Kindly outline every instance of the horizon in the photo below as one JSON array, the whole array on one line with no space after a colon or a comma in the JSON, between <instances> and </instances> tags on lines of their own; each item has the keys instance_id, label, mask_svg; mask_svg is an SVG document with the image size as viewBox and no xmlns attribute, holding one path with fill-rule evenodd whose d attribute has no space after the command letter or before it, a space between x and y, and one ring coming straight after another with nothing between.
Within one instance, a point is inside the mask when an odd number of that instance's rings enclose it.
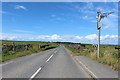
<instances>
[{"instance_id":1,"label":"horizon","mask_svg":"<svg viewBox=\"0 0 120 80\"><path fill-rule=\"evenodd\" d=\"M118 43L118 2L100 2L102 3L96 2L70 2L72 3L66 2L36 2L10 2L12 3L7 2L3 2L2 5L2 11L0 11L0 14L2 14L2 33L0 39L1 40L12 40L19 41L17 40L26 41L41 41L60 42L65 42L82 43L93 44L97 44L97 26L96 22L97 10L99 10L99 9L103 12L114 12L114 13L110 15L102 21L103 25L101 29L101 44L112 44L117 45Z\"/></svg>"},{"instance_id":2,"label":"horizon","mask_svg":"<svg viewBox=\"0 0 120 80\"><path fill-rule=\"evenodd\" d=\"M82 44L91 44L92 45L94 43L83 43L71 42L59 42L55 41L57 42L44 41L19 41L15 40L17 41L13 40L0 40L1 41L9 41L22 42L44 42L57 43L71 43L75 44L73 43ZM100 44L101 45L120 45L120 44ZM94 44L94 45L98 45L98 44Z\"/></svg>"}]
</instances>

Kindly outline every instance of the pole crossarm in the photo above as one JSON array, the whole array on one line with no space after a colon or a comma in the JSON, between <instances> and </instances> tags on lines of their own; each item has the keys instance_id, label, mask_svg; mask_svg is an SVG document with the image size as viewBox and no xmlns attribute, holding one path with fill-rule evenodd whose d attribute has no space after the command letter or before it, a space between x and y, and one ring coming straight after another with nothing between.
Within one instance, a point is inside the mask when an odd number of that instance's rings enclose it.
<instances>
[{"instance_id":1,"label":"pole crossarm","mask_svg":"<svg viewBox=\"0 0 120 80\"><path fill-rule=\"evenodd\" d=\"M103 13L102 14L100 10L99 10L97 11L98 15L96 18L97 18L97 26L98 24L97 28L100 29L102 25L102 21L101 20L111 14L115 12Z\"/></svg>"},{"instance_id":2,"label":"pole crossarm","mask_svg":"<svg viewBox=\"0 0 120 80\"><path fill-rule=\"evenodd\" d=\"M115 12L110 12L109 13L105 13L101 14L104 16L102 17L106 17L111 14Z\"/></svg>"}]
</instances>

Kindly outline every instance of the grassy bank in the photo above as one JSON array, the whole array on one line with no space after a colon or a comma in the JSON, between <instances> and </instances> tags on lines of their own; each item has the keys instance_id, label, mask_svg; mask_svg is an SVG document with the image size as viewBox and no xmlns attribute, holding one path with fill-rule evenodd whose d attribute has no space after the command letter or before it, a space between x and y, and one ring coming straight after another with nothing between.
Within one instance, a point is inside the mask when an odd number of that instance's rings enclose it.
<instances>
[{"instance_id":1,"label":"grassy bank","mask_svg":"<svg viewBox=\"0 0 120 80\"><path fill-rule=\"evenodd\" d=\"M108 65L113 69L116 70L120 70L120 68L117 66L119 65L118 62L118 50L115 50L115 47L119 47L115 45L101 45L100 48L100 58L97 58L97 46L96 48L92 46L94 45L89 44L85 44L86 47L83 49L78 49L74 47L70 47L68 44L64 46L67 46L65 47L72 51L72 55L77 56L82 56L80 55L85 56L92 58L94 60L98 61L98 62L103 64Z\"/></svg>"},{"instance_id":2,"label":"grassy bank","mask_svg":"<svg viewBox=\"0 0 120 80\"><path fill-rule=\"evenodd\" d=\"M2 44L10 45L14 42L14 44L32 44L33 46L33 48L30 48L27 50L13 51L8 51L5 53L0 54L0 61L2 62L16 58L29 55L38 53L39 52L40 52L54 48L58 46L57 44L50 42L45 42L33 41L2 41ZM51 46L47 46L43 48L38 48L38 45L45 45L48 44Z\"/></svg>"}]
</instances>

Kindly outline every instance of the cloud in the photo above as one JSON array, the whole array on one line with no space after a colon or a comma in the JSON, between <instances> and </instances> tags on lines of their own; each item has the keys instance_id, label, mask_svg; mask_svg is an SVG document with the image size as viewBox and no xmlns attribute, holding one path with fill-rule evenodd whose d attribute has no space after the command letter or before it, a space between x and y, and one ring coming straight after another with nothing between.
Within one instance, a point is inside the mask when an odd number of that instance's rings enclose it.
<instances>
[{"instance_id":1,"label":"cloud","mask_svg":"<svg viewBox=\"0 0 120 80\"><path fill-rule=\"evenodd\" d=\"M79 8L80 10L79 11L83 12L81 13L91 14L95 14L96 12L94 10L94 6L92 2L87 2L85 6Z\"/></svg>"},{"instance_id":2,"label":"cloud","mask_svg":"<svg viewBox=\"0 0 120 80\"><path fill-rule=\"evenodd\" d=\"M118 35L104 35L106 36L101 36L101 43L110 44L118 44Z\"/></svg>"},{"instance_id":3,"label":"cloud","mask_svg":"<svg viewBox=\"0 0 120 80\"><path fill-rule=\"evenodd\" d=\"M88 19L88 16L83 16L83 19Z\"/></svg>"},{"instance_id":4,"label":"cloud","mask_svg":"<svg viewBox=\"0 0 120 80\"><path fill-rule=\"evenodd\" d=\"M52 14L51 17L56 17L56 15L54 14Z\"/></svg>"},{"instance_id":5,"label":"cloud","mask_svg":"<svg viewBox=\"0 0 120 80\"><path fill-rule=\"evenodd\" d=\"M97 34L92 34L84 36L74 35L63 35L61 36L56 34L50 35L38 35L38 36L27 34L29 35L25 34L23 35L17 34L3 34L2 38L1 36L0 39L5 40L14 40L29 41L52 41L57 42L55 41L66 42L73 42L86 43L97 44L98 43L97 39L98 41L98 37ZM102 36L101 37L101 43L104 44L117 44L118 42L118 35L104 35Z\"/></svg>"},{"instance_id":6,"label":"cloud","mask_svg":"<svg viewBox=\"0 0 120 80\"><path fill-rule=\"evenodd\" d=\"M111 29L119 27L118 26L118 18L116 18L112 16L109 15L108 17L103 19L102 21L104 29L107 30L105 29L110 29L111 27Z\"/></svg>"},{"instance_id":7,"label":"cloud","mask_svg":"<svg viewBox=\"0 0 120 80\"><path fill-rule=\"evenodd\" d=\"M106 36L102 36L101 35L100 40L104 40L110 38L110 35L104 35Z\"/></svg>"},{"instance_id":8,"label":"cloud","mask_svg":"<svg viewBox=\"0 0 120 80\"><path fill-rule=\"evenodd\" d=\"M93 18L87 15L82 17L84 20L88 20L89 18L89 20Z\"/></svg>"},{"instance_id":9,"label":"cloud","mask_svg":"<svg viewBox=\"0 0 120 80\"><path fill-rule=\"evenodd\" d=\"M7 35L2 35L2 39L0 40L25 40L25 38L21 36L21 37L18 35L9 35L9 33L7 37Z\"/></svg>"},{"instance_id":10,"label":"cloud","mask_svg":"<svg viewBox=\"0 0 120 80\"><path fill-rule=\"evenodd\" d=\"M49 17L51 17L50 20L51 21L57 21L55 22L61 21L65 21L67 20L63 17L61 17L55 14L53 14ZM63 15L65 14L60 14Z\"/></svg>"},{"instance_id":11,"label":"cloud","mask_svg":"<svg viewBox=\"0 0 120 80\"><path fill-rule=\"evenodd\" d=\"M15 13L13 13L6 11L0 11L0 14L2 14L12 15L21 16Z\"/></svg>"},{"instance_id":12,"label":"cloud","mask_svg":"<svg viewBox=\"0 0 120 80\"><path fill-rule=\"evenodd\" d=\"M93 9L94 7L92 2L88 2L86 7L88 7L88 9Z\"/></svg>"},{"instance_id":13,"label":"cloud","mask_svg":"<svg viewBox=\"0 0 120 80\"><path fill-rule=\"evenodd\" d=\"M51 15L52 19L51 17L50 21L65 21L66 19L62 17L58 17L55 15Z\"/></svg>"},{"instance_id":14,"label":"cloud","mask_svg":"<svg viewBox=\"0 0 120 80\"><path fill-rule=\"evenodd\" d=\"M103 28L106 30L112 27L112 25L110 24L107 25Z\"/></svg>"},{"instance_id":15,"label":"cloud","mask_svg":"<svg viewBox=\"0 0 120 80\"><path fill-rule=\"evenodd\" d=\"M69 17L74 17L74 18L81 18L81 19L86 19L84 18L84 15L81 15L81 13L87 15L87 16L89 19L94 19L93 13L95 15L96 13L94 9L94 6L92 2L85 2L83 3L84 5L80 5L79 3L66 3L68 5L63 7L60 7L61 9L68 10L72 12L75 12L75 14L74 15L70 13L65 14L67 16L69 15ZM85 3L85 4L84 3Z\"/></svg>"},{"instance_id":16,"label":"cloud","mask_svg":"<svg viewBox=\"0 0 120 80\"><path fill-rule=\"evenodd\" d=\"M32 31L22 30L14 30L15 32L26 33L34 33Z\"/></svg>"},{"instance_id":17,"label":"cloud","mask_svg":"<svg viewBox=\"0 0 120 80\"><path fill-rule=\"evenodd\" d=\"M60 36L55 34L51 36L51 39L54 40L60 39Z\"/></svg>"},{"instance_id":18,"label":"cloud","mask_svg":"<svg viewBox=\"0 0 120 80\"><path fill-rule=\"evenodd\" d=\"M97 39L97 35L96 34L93 34L85 36L85 38L90 39L90 40Z\"/></svg>"},{"instance_id":19,"label":"cloud","mask_svg":"<svg viewBox=\"0 0 120 80\"><path fill-rule=\"evenodd\" d=\"M118 18L118 15L116 14L110 14L109 16L112 18Z\"/></svg>"},{"instance_id":20,"label":"cloud","mask_svg":"<svg viewBox=\"0 0 120 80\"><path fill-rule=\"evenodd\" d=\"M16 7L15 5L15 9L21 9L26 10L28 9L24 6L17 5Z\"/></svg>"},{"instance_id":21,"label":"cloud","mask_svg":"<svg viewBox=\"0 0 120 80\"><path fill-rule=\"evenodd\" d=\"M35 39L40 40L46 40L44 41L49 40L51 41L52 39L52 41L55 40L60 40L61 39L59 35L55 34L53 35L40 35Z\"/></svg>"},{"instance_id":22,"label":"cloud","mask_svg":"<svg viewBox=\"0 0 120 80\"><path fill-rule=\"evenodd\" d=\"M4 11L0 11L0 14L7 14L9 12Z\"/></svg>"},{"instance_id":23,"label":"cloud","mask_svg":"<svg viewBox=\"0 0 120 80\"><path fill-rule=\"evenodd\" d=\"M80 36L75 36L76 39L82 39L82 37Z\"/></svg>"}]
</instances>

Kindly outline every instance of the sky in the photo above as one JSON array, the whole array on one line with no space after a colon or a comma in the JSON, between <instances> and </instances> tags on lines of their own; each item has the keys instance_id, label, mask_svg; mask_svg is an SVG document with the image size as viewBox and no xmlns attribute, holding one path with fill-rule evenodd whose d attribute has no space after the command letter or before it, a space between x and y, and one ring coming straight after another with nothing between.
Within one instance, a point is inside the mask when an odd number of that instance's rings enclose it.
<instances>
[{"instance_id":1,"label":"sky","mask_svg":"<svg viewBox=\"0 0 120 80\"><path fill-rule=\"evenodd\" d=\"M3 2L2 5L2 11L0 11L0 14L2 14L2 35L0 38L0 39L5 40L9 40L28 41L50 41L54 42L58 41L65 42L71 42L95 44L98 42L97 39L98 32L97 29L97 22L96 24L97 19L96 18L98 9L99 10L101 10L101 12L115 12L102 20L101 37L101 43L104 44L118 44L118 3L116 2Z\"/></svg>"}]
</instances>

